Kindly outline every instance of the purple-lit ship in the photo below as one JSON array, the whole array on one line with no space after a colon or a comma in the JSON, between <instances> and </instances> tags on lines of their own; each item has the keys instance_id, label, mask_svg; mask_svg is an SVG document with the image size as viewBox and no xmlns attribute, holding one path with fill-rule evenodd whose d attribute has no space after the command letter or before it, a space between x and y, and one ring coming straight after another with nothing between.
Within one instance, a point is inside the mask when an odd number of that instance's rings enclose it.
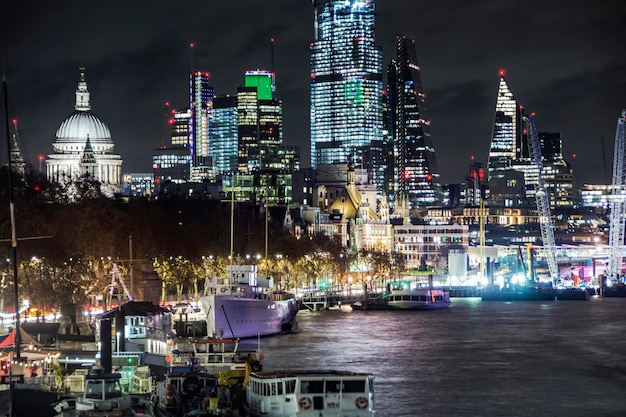
<instances>
[{"instance_id":1,"label":"purple-lit ship","mask_svg":"<svg viewBox=\"0 0 626 417\"><path fill-rule=\"evenodd\" d=\"M209 337L224 338L248 338L292 332L297 330L297 322L298 302L292 293L273 291L273 278L258 277L256 265L229 265L227 269L227 283L222 279L212 279L208 287L210 294L200 299L207 325L207 330Z\"/></svg>"}]
</instances>

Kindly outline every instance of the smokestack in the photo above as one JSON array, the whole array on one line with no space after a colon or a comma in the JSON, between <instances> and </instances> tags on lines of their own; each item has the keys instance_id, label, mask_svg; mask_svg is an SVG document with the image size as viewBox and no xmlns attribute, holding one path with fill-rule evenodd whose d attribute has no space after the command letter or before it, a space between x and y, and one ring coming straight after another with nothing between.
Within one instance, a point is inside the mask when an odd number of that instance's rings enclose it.
<instances>
[{"instance_id":1,"label":"smokestack","mask_svg":"<svg viewBox=\"0 0 626 417\"><path fill-rule=\"evenodd\" d=\"M112 326L111 319L101 319L100 324L101 357L101 365L104 369L104 373L111 373L112 369L112 342L111 344Z\"/></svg>"}]
</instances>

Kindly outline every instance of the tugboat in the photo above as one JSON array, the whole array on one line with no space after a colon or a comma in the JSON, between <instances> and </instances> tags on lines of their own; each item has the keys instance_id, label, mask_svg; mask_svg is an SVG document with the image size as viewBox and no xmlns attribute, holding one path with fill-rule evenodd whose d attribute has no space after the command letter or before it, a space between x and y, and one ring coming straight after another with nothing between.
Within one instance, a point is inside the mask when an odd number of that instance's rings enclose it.
<instances>
[{"instance_id":1,"label":"tugboat","mask_svg":"<svg viewBox=\"0 0 626 417\"><path fill-rule=\"evenodd\" d=\"M134 396L124 393L121 383L121 373L112 373L112 346L108 343L102 343L101 360L101 365L93 367L85 378L85 387L81 396L71 399L65 399L54 404L53 407L59 417L80 417L84 416L99 417L153 416L151 402L142 396ZM101 319L100 324L101 335L111 335L111 319ZM107 337L101 337L103 341Z\"/></svg>"},{"instance_id":2,"label":"tugboat","mask_svg":"<svg viewBox=\"0 0 626 417\"><path fill-rule=\"evenodd\" d=\"M202 416L217 415L231 415L230 413L244 411L245 391L250 373L254 371L261 371L263 355L258 352L242 352L238 350L239 339L201 339L190 341L193 350L189 352L174 351L167 359L169 366L165 375L157 380L153 400L155 414L161 417Z\"/></svg>"}]
</instances>

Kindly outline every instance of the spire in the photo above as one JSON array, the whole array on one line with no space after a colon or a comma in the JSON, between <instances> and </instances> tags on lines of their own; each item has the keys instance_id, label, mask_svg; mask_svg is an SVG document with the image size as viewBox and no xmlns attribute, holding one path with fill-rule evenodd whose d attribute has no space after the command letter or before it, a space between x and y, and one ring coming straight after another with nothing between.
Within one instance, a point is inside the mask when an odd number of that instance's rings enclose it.
<instances>
[{"instance_id":1,"label":"spire","mask_svg":"<svg viewBox=\"0 0 626 417\"><path fill-rule=\"evenodd\" d=\"M97 163L94 151L89 138L88 134L83 154L81 158L81 164L93 164Z\"/></svg>"},{"instance_id":2,"label":"spire","mask_svg":"<svg viewBox=\"0 0 626 417\"><path fill-rule=\"evenodd\" d=\"M79 68L80 74L80 80L76 92L76 100L75 109L81 111L87 111L91 109L89 97L89 93L85 79L85 70L84 66Z\"/></svg>"}]
</instances>

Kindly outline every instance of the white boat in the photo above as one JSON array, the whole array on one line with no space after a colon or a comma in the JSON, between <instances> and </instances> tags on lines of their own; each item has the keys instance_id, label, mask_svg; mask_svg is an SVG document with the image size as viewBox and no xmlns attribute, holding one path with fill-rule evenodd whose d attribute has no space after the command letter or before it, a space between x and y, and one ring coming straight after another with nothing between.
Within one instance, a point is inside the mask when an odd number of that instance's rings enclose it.
<instances>
[{"instance_id":1,"label":"white boat","mask_svg":"<svg viewBox=\"0 0 626 417\"><path fill-rule=\"evenodd\" d=\"M444 290L421 287L416 287L412 288L392 288L388 300L388 307L395 310L428 310L433 309L446 308L450 306L450 293Z\"/></svg>"},{"instance_id":2,"label":"white boat","mask_svg":"<svg viewBox=\"0 0 626 417\"><path fill-rule=\"evenodd\" d=\"M270 372L251 372L249 383L246 390L246 405L249 417L304 417L311 416L338 417L342 416L359 417L370 417L375 416L374 403L374 378L372 374L338 371L274 371Z\"/></svg>"},{"instance_id":3,"label":"white boat","mask_svg":"<svg viewBox=\"0 0 626 417\"><path fill-rule=\"evenodd\" d=\"M220 338L249 338L297 331L297 320L298 304L293 294L273 291L273 278L258 277L256 265L228 265L227 270L228 279L211 282L209 288L210 294L200 298L207 325L207 332L209 337Z\"/></svg>"}]
</instances>

